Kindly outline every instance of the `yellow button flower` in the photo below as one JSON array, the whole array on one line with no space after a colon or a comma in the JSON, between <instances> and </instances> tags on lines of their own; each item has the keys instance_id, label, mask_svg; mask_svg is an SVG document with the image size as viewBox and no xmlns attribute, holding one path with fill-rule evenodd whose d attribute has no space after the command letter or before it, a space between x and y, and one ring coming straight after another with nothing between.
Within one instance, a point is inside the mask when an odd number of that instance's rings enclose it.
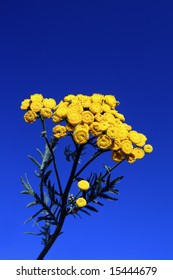
<instances>
[{"instance_id":1,"label":"yellow button flower","mask_svg":"<svg viewBox=\"0 0 173 280\"><path fill-rule=\"evenodd\" d=\"M85 205L86 207L87 202L86 201L83 197L79 197L76 201L76 205L80 208L84 207Z\"/></svg>"},{"instance_id":2,"label":"yellow button flower","mask_svg":"<svg viewBox=\"0 0 173 280\"><path fill-rule=\"evenodd\" d=\"M43 104L45 108L46 107L51 109L55 109L56 105L56 101L52 98L46 98L43 100Z\"/></svg>"},{"instance_id":3,"label":"yellow button flower","mask_svg":"<svg viewBox=\"0 0 173 280\"><path fill-rule=\"evenodd\" d=\"M92 102L89 108L90 111L94 114L101 113L102 111L102 107L100 103L98 102L94 102L93 104Z\"/></svg>"},{"instance_id":4,"label":"yellow button flower","mask_svg":"<svg viewBox=\"0 0 173 280\"><path fill-rule=\"evenodd\" d=\"M101 121L99 124L99 129L102 131L106 131L110 125L107 121Z\"/></svg>"},{"instance_id":5,"label":"yellow button flower","mask_svg":"<svg viewBox=\"0 0 173 280\"><path fill-rule=\"evenodd\" d=\"M124 154L130 154L132 152L133 148L132 142L128 140L123 140L121 145L121 149Z\"/></svg>"},{"instance_id":6,"label":"yellow button flower","mask_svg":"<svg viewBox=\"0 0 173 280\"><path fill-rule=\"evenodd\" d=\"M121 140L117 138L117 139L112 140L112 143L110 147L111 150L115 150L116 151L120 149L121 147Z\"/></svg>"},{"instance_id":7,"label":"yellow button flower","mask_svg":"<svg viewBox=\"0 0 173 280\"><path fill-rule=\"evenodd\" d=\"M70 94L64 97L64 101L66 101L70 102L75 99L76 99L76 96L74 94Z\"/></svg>"},{"instance_id":8,"label":"yellow button flower","mask_svg":"<svg viewBox=\"0 0 173 280\"><path fill-rule=\"evenodd\" d=\"M119 151L113 151L112 154L112 160L116 162L121 162L125 157L121 150L117 150Z\"/></svg>"},{"instance_id":9,"label":"yellow button flower","mask_svg":"<svg viewBox=\"0 0 173 280\"><path fill-rule=\"evenodd\" d=\"M144 151L147 153L152 153L153 149L152 145L148 144L147 143L144 147Z\"/></svg>"},{"instance_id":10,"label":"yellow button flower","mask_svg":"<svg viewBox=\"0 0 173 280\"><path fill-rule=\"evenodd\" d=\"M80 190L85 191L89 189L90 185L88 181L84 180L80 180L78 183L78 186Z\"/></svg>"},{"instance_id":11,"label":"yellow button flower","mask_svg":"<svg viewBox=\"0 0 173 280\"><path fill-rule=\"evenodd\" d=\"M71 112L67 114L67 118L68 122L72 125L76 125L80 123L81 123L82 119L82 117L80 113L76 112Z\"/></svg>"},{"instance_id":12,"label":"yellow button flower","mask_svg":"<svg viewBox=\"0 0 173 280\"><path fill-rule=\"evenodd\" d=\"M127 131L131 131L132 129L133 128L129 125L125 123L122 123L121 127L122 125L122 129L123 128L127 130Z\"/></svg>"},{"instance_id":13,"label":"yellow button flower","mask_svg":"<svg viewBox=\"0 0 173 280\"><path fill-rule=\"evenodd\" d=\"M30 105L31 101L30 99L26 99L22 101L21 104L20 109L23 110L29 110L30 109Z\"/></svg>"},{"instance_id":14,"label":"yellow button flower","mask_svg":"<svg viewBox=\"0 0 173 280\"><path fill-rule=\"evenodd\" d=\"M87 142L89 138L89 134L87 129L77 129L76 131L76 128L73 134L73 137L74 141L78 144L83 144L87 143Z\"/></svg>"},{"instance_id":15,"label":"yellow button flower","mask_svg":"<svg viewBox=\"0 0 173 280\"><path fill-rule=\"evenodd\" d=\"M42 117L46 118L50 118L52 116L52 112L50 108L41 108L41 109L40 113Z\"/></svg>"},{"instance_id":16,"label":"yellow button flower","mask_svg":"<svg viewBox=\"0 0 173 280\"><path fill-rule=\"evenodd\" d=\"M143 149L137 147L133 149L132 152L135 156L136 159L142 159L145 155L145 153Z\"/></svg>"},{"instance_id":17,"label":"yellow button flower","mask_svg":"<svg viewBox=\"0 0 173 280\"><path fill-rule=\"evenodd\" d=\"M40 111L43 106L43 103L39 101L35 101L31 103L30 108L32 111L36 112L36 113Z\"/></svg>"},{"instance_id":18,"label":"yellow button flower","mask_svg":"<svg viewBox=\"0 0 173 280\"><path fill-rule=\"evenodd\" d=\"M88 125L92 123L94 120L94 115L92 114L93 113L88 110L87 110L83 112L82 113L82 122L88 124Z\"/></svg>"},{"instance_id":19,"label":"yellow button flower","mask_svg":"<svg viewBox=\"0 0 173 280\"><path fill-rule=\"evenodd\" d=\"M102 105L102 110L103 112L107 112L111 111L111 107L107 104L106 103Z\"/></svg>"},{"instance_id":20,"label":"yellow button flower","mask_svg":"<svg viewBox=\"0 0 173 280\"><path fill-rule=\"evenodd\" d=\"M73 131L75 128L75 126L74 126L69 123L67 123L66 126L65 126L67 131L69 132L73 132Z\"/></svg>"},{"instance_id":21,"label":"yellow button flower","mask_svg":"<svg viewBox=\"0 0 173 280\"><path fill-rule=\"evenodd\" d=\"M77 112L81 114L83 112L83 108L81 104L77 99L76 101L73 101L70 105L69 103L68 109L68 113L75 112Z\"/></svg>"},{"instance_id":22,"label":"yellow button flower","mask_svg":"<svg viewBox=\"0 0 173 280\"><path fill-rule=\"evenodd\" d=\"M89 126L89 130L92 135L96 137L100 135L101 133L102 135L102 132L99 128L99 123L98 122L94 122Z\"/></svg>"},{"instance_id":23,"label":"yellow button flower","mask_svg":"<svg viewBox=\"0 0 173 280\"><path fill-rule=\"evenodd\" d=\"M56 115L63 119L66 118L68 111L68 110L67 106L60 106L59 109L58 107L54 113Z\"/></svg>"},{"instance_id":24,"label":"yellow button flower","mask_svg":"<svg viewBox=\"0 0 173 280\"><path fill-rule=\"evenodd\" d=\"M128 135L128 131L125 129L121 127L118 129L118 135L121 140L123 140L127 139Z\"/></svg>"},{"instance_id":25,"label":"yellow button flower","mask_svg":"<svg viewBox=\"0 0 173 280\"><path fill-rule=\"evenodd\" d=\"M140 141L135 144L139 147L142 147L146 144L147 138L144 134L140 133L138 133L140 140Z\"/></svg>"},{"instance_id":26,"label":"yellow button flower","mask_svg":"<svg viewBox=\"0 0 173 280\"><path fill-rule=\"evenodd\" d=\"M114 138L115 139L118 135L118 128L116 126L112 125L108 127L106 132L107 134L110 138Z\"/></svg>"},{"instance_id":27,"label":"yellow button flower","mask_svg":"<svg viewBox=\"0 0 173 280\"><path fill-rule=\"evenodd\" d=\"M90 107L91 103L91 101L90 96L82 95L79 99L83 108L85 108L85 109Z\"/></svg>"},{"instance_id":28,"label":"yellow button flower","mask_svg":"<svg viewBox=\"0 0 173 280\"><path fill-rule=\"evenodd\" d=\"M105 98L104 99L107 104L112 108L110 109L114 109L115 107L117 102L115 96L111 95L105 95Z\"/></svg>"},{"instance_id":29,"label":"yellow button flower","mask_svg":"<svg viewBox=\"0 0 173 280\"><path fill-rule=\"evenodd\" d=\"M54 137L59 139L60 138L64 137L65 135L66 137L66 128L65 127L60 125L56 125L52 130L54 134Z\"/></svg>"},{"instance_id":30,"label":"yellow button flower","mask_svg":"<svg viewBox=\"0 0 173 280\"><path fill-rule=\"evenodd\" d=\"M89 129L89 126L85 123L83 124L79 124L75 126L75 131L83 129L87 130L88 133Z\"/></svg>"},{"instance_id":31,"label":"yellow button flower","mask_svg":"<svg viewBox=\"0 0 173 280\"><path fill-rule=\"evenodd\" d=\"M114 123L117 127L118 126L122 127L122 123L120 119L116 117L114 121Z\"/></svg>"},{"instance_id":32,"label":"yellow button flower","mask_svg":"<svg viewBox=\"0 0 173 280\"><path fill-rule=\"evenodd\" d=\"M30 98L32 102L37 101L38 101L42 102L43 100L43 95L38 93L36 93L32 95L31 94Z\"/></svg>"},{"instance_id":33,"label":"yellow button flower","mask_svg":"<svg viewBox=\"0 0 173 280\"><path fill-rule=\"evenodd\" d=\"M114 124L115 120L115 118L113 114L111 112L110 110L110 112L106 112L102 115L103 119L104 120L111 124Z\"/></svg>"},{"instance_id":34,"label":"yellow button flower","mask_svg":"<svg viewBox=\"0 0 173 280\"><path fill-rule=\"evenodd\" d=\"M125 121L125 118L123 114L119 113L118 114L117 112L116 117L122 121Z\"/></svg>"},{"instance_id":35,"label":"yellow button flower","mask_svg":"<svg viewBox=\"0 0 173 280\"><path fill-rule=\"evenodd\" d=\"M140 136L138 132L133 130L131 130L128 135L129 139L133 142L131 143L138 144L140 141Z\"/></svg>"},{"instance_id":36,"label":"yellow button flower","mask_svg":"<svg viewBox=\"0 0 173 280\"><path fill-rule=\"evenodd\" d=\"M55 114L53 114L52 119L52 120L54 123L58 123L62 121L63 119L57 115Z\"/></svg>"},{"instance_id":37,"label":"yellow button flower","mask_svg":"<svg viewBox=\"0 0 173 280\"><path fill-rule=\"evenodd\" d=\"M96 143L99 148L102 149L107 149L111 146L112 142L112 141L109 136L108 136L104 134L99 136L98 135L97 141Z\"/></svg>"},{"instance_id":38,"label":"yellow button flower","mask_svg":"<svg viewBox=\"0 0 173 280\"><path fill-rule=\"evenodd\" d=\"M103 120L104 120L103 117L104 116L100 113L98 113L94 115L94 117L95 121L100 122Z\"/></svg>"},{"instance_id":39,"label":"yellow button flower","mask_svg":"<svg viewBox=\"0 0 173 280\"><path fill-rule=\"evenodd\" d=\"M93 103L97 102L101 104L104 98L104 95L103 95L99 93L93 93L92 97L91 95L91 100Z\"/></svg>"},{"instance_id":40,"label":"yellow button flower","mask_svg":"<svg viewBox=\"0 0 173 280\"><path fill-rule=\"evenodd\" d=\"M129 163L134 163L136 160L136 158L134 154L132 153L126 155L126 159L128 162Z\"/></svg>"},{"instance_id":41,"label":"yellow button flower","mask_svg":"<svg viewBox=\"0 0 173 280\"><path fill-rule=\"evenodd\" d=\"M37 116L35 112L31 110L30 110L24 114L24 118L25 122L30 123L34 123L32 122L36 121Z\"/></svg>"}]
</instances>

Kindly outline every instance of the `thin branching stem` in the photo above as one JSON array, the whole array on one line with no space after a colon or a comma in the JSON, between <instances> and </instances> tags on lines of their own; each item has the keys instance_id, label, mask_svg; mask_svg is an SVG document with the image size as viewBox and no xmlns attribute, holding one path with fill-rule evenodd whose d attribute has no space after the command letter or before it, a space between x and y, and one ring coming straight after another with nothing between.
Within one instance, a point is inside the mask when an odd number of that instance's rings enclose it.
<instances>
[{"instance_id":1,"label":"thin branching stem","mask_svg":"<svg viewBox=\"0 0 173 280\"><path fill-rule=\"evenodd\" d=\"M105 172L105 173L101 178L103 179L109 174L122 163L125 159L122 160L122 161L115 164L115 165Z\"/></svg>"},{"instance_id":2,"label":"thin branching stem","mask_svg":"<svg viewBox=\"0 0 173 280\"><path fill-rule=\"evenodd\" d=\"M47 132L44 120L42 117L40 117L43 129L44 134L43 135L45 139L47 145L50 151L53 161L54 168L57 181L59 189L59 190L61 197L63 193L60 179L57 166L55 156L52 148L47 137Z\"/></svg>"},{"instance_id":3,"label":"thin branching stem","mask_svg":"<svg viewBox=\"0 0 173 280\"><path fill-rule=\"evenodd\" d=\"M34 196L39 203L40 204L43 206L44 210L46 210L50 216L54 221L57 225L57 221L56 218L50 209L42 199L35 193L34 192Z\"/></svg>"},{"instance_id":4,"label":"thin branching stem","mask_svg":"<svg viewBox=\"0 0 173 280\"><path fill-rule=\"evenodd\" d=\"M45 136L46 143L51 153L53 161L54 168L56 176L56 177L58 184L60 195L61 195L63 194L61 184L59 175L56 162L55 156L52 148L50 144L46 135Z\"/></svg>"},{"instance_id":5,"label":"thin branching stem","mask_svg":"<svg viewBox=\"0 0 173 280\"><path fill-rule=\"evenodd\" d=\"M77 152L77 155L73 164L69 178L63 195L62 198L62 203L61 208L59 211L59 218L57 222L58 224L55 230L50 239L41 252L38 257L37 260L41 260L44 259L44 258L54 243L59 235L61 234L61 230L63 225L65 221L65 219L68 214L66 211L66 207L67 203L68 195L73 182L74 177L80 156L84 147L84 145L80 145Z\"/></svg>"},{"instance_id":6,"label":"thin branching stem","mask_svg":"<svg viewBox=\"0 0 173 280\"><path fill-rule=\"evenodd\" d=\"M107 150L109 149L105 150L100 150L95 153L83 166L75 175L74 178L76 178L84 171L86 167L98 157L102 154L110 150Z\"/></svg>"}]
</instances>

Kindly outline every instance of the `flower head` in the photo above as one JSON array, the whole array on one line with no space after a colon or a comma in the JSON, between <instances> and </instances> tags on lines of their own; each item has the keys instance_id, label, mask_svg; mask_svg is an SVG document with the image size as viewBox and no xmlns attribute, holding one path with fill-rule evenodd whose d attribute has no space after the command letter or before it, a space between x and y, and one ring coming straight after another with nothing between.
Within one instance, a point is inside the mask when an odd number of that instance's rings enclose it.
<instances>
[{"instance_id":1,"label":"flower head","mask_svg":"<svg viewBox=\"0 0 173 280\"><path fill-rule=\"evenodd\" d=\"M37 101L38 101L42 102L43 100L43 95L39 93L34 93L36 94L32 94L30 97L30 98L32 102Z\"/></svg>"},{"instance_id":2,"label":"flower head","mask_svg":"<svg viewBox=\"0 0 173 280\"><path fill-rule=\"evenodd\" d=\"M133 148L132 142L128 140L123 140L121 145L121 149L124 154L130 154L132 152Z\"/></svg>"},{"instance_id":3,"label":"flower head","mask_svg":"<svg viewBox=\"0 0 173 280\"><path fill-rule=\"evenodd\" d=\"M87 142L89 138L89 133L87 129L83 128L79 129L81 128L79 128L75 130L73 134L73 138L76 143L79 144L83 144L87 143Z\"/></svg>"},{"instance_id":4,"label":"flower head","mask_svg":"<svg viewBox=\"0 0 173 280\"><path fill-rule=\"evenodd\" d=\"M80 190L85 191L89 189L90 185L88 181L84 180L80 180L78 183L78 186Z\"/></svg>"},{"instance_id":5,"label":"flower head","mask_svg":"<svg viewBox=\"0 0 173 280\"><path fill-rule=\"evenodd\" d=\"M58 139L63 137L66 136L66 128L65 127L60 125L56 125L53 129L52 131L53 131L55 139L56 138L58 138Z\"/></svg>"},{"instance_id":6,"label":"flower head","mask_svg":"<svg viewBox=\"0 0 173 280\"><path fill-rule=\"evenodd\" d=\"M110 109L114 109L115 107L117 102L115 96L111 95L105 95L105 98L104 99L107 104L112 108Z\"/></svg>"},{"instance_id":7,"label":"flower head","mask_svg":"<svg viewBox=\"0 0 173 280\"><path fill-rule=\"evenodd\" d=\"M76 201L76 205L80 208L84 207L85 205L86 207L87 202L86 201L83 197L79 197Z\"/></svg>"},{"instance_id":8,"label":"flower head","mask_svg":"<svg viewBox=\"0 0 173 280\"><path fill-rule=\"evenodd\" d=\"M103 134L99 136L98 135L97 142L97 146L101 149L107 149L111 146L112 142L109 136L108 136L104 134Z\"/></svg>"},{"instance_id":9,"label":"flower head","mask_svg":"<svg viewBox=\"0 0 173 280\"><path fill-rule=\"evenodd\" d=\"M36 101L38 100L34 101L33 101L30 106L30 109L35 112L36 112L36 113L40 111L43 106L43 103L40 101Z\"/></svg>"},{"instance_id":10,"label":"flower head","mask_svg":"<svg viewBox=\"0 0 173 280\"><path fill-rule=\"evenodd\" d=\"M32 122L36 121L37 116L35 112L31 110L27 111L24 115L24 118L25 122L30 123L34 123Z\"/></svg>"},{"instance_id":11,"label":"flower head","mask_svg":"<svg viewBox=\"0 0 173 280\"><path fill-rule=\"evenodd\" d=\"M145 154L146 153L150 153L154 150L153 149L152 145L148 144L147 143L144 147Z\"/></svg>"},{"instance_id":12,"label":"flower head","mask_svg":"<svg viewBox=\"0 0 173 280\"><path fill-rule=\"evenodd\" d=\"M82 114L82 122L87 124L91 124L94 120L94 116L93 113L88 110L86 112L85 110Z\"/></svg>"},{"instance_id":13,"label":"flower head","mask_svg":"<svg viewBox=\"0 0 173 280\"><path fill-rule=\"evenodd\" d=\"M21 110L29 110L31 102L31 100L29 99L24 99L21 103L21 107L20 105Z\"/></svg>"},{"instance_id":14,"label":"flower head","mask_svg":"<svg viewBox=\"0 0 173 280\"><path fill-rule=\"evenodd\" d=\"M42 117L46 118L50 118L52 115L52 110L51 109L46 107L47 108L41 108L41 109L40 113Z\"/></svg>"},{"instance_id":15,"label":"flower head","mask_svg":"<svg viewBox=\"0 0 173 280\"><path fill-rule=\"evenodd\" d=\"M67 114L67 118L68 122L72 125L76 125L80 123L81 123L82 119L82 117L80 113L73 111L75 112L71 112Z\"/></svg>"},{"instance_id":16,"label":"flower head","mask_svg":"<svg viewBox=\"0 0 173 280\"><path fill-rule=\"evenodd\" d=\"M133 149L132 152L135 156L136 159L142 159L145 155L145 153L143 149L137 147Z\"/></svg>"},{"instance_id":17,"label":"flower head","mask_svg":"<svg viewBox=\"0 0 173 280\"><path fill-rule=\"evenodd\" d=\"M51 109L55 109L56 105L56 101L52 98L46 98L43 100L43 104L45 108L46 107Z\"/></svg>"}]
</instances>

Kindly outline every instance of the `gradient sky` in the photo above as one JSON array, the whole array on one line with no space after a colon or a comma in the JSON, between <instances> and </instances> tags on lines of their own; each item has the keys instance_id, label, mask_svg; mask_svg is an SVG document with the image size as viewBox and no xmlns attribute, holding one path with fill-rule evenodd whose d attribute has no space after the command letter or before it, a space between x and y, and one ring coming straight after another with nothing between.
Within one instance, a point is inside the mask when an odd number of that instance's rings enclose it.
<instances>
[{"instance_id":1,"label":"gradient sky","mask_svg":"<svg viewBox=\"0 0 173 280\"><path fill-rule=\"evenodd\" d=\"M27 173L29 179L37 187L34 175L35 167L26 155L30 154L36 156L36 148L43 148L43 143L40 137L41 127L37 124L28 125L23 120L23 112L19 109L21 101L36 92L40 92L46 97L52 97L59 101L66 95L70 93L82 93L90 95L95 92L106 94L114 94L120 102L119 111L125 115L127 123L131 124L133 128L147 135L148 141L154 148L153 154L134 164L122 164L113 174L114 176L125 175L118 187L120 191L119 201L114 202L105 202L105 208L97 207L100 211L89 217L82 214L82 219L69 217L66 222L62 234L45 259L173 259L173 211L172 162L173 155L171 142L173 137L172 122L173 86L173 1L120 1L84 0L14 1L0 1L0 85L1 107L1 149L0 153L1 161L1 197L0 210L1 216L0 239L0 259L35 259L42 249L41 241L39 237L24 234L23 232L34 230L31 222L24 226L23 222L32 214L32 209L27 209L26 204L30 201L29 197L20 194L22 187L19 177ZM110 159L104 157L100 160L101 164ZM63 182L63 174L62 169L66 168L65 164L61 168L61 177ZM58 163L63 159L57 157Z\"/></svg>"}]
</instances>

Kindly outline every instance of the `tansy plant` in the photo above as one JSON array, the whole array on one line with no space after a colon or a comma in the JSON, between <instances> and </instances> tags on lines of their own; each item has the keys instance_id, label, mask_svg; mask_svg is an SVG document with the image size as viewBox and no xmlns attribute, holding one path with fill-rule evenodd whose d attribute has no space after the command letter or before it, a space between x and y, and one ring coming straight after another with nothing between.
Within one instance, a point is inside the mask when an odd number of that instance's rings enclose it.
<instances>
[{"instance_id":1,"label":"tansy plant","mask_svg":"<svg viewBox=\"0 0 173 280\"><path fill-rule=\"evenodd\" d=\"M36 205L40 208L27 221L33 220L38 227L39 232L34 234L42 236L43 248L37 259L43 259L54 243L57 238L62 232L63 225L67 216L71 215L75 216L83 213L90 215L91 211L97 212L95 205L103 206L101 199L117 200L118 191L116 187L117 183L123 178L121 176L111 179L111 173L118 165L124 161L131 163L143 158L146 154L151 153L153 149L150 144L146 144L147 138L144 134L138 132L132 129L132 126L126 123L124 115L117 111L117 107L119 103L113 95L106 95L95 93L90 96L79 94L76 95L70 94L66 96L58 103L52 98L44 98L42 94L35 93L21 103L21 109L26 111L24 115L25 122L29 124L40 121L42 128L41 135L45 143L45 148L44 153L37 149L41 158L40 162L31 156L28 157L35 163L38 169L35 173L39 180L39 188L33 189L27 177L20 179L25 189L21 193L30 195L34 199L26 206L28 207ZM59 141L63 141L63 137L72 142L72 149L70 144L65 147L64 153L66 160L71 163L71 169L65 187L62 183L62 178L60 178L60 174L62 167L57 160L55 149ZM111 167L104 165L104 171L98 174L91 172L87 177L82 174L89 165L99 157L109 151L113 163ZM83 162L81 159L85 151L86 156L86 149L92 146L94 150L93 154ZM47 119L51 120L53 125L52 130L52 134L49 138L46 126ZM71 193L72 185L76 189L75 194ZM52 170L55 175L52 180Z\"/></svg>"}]
</instances>

